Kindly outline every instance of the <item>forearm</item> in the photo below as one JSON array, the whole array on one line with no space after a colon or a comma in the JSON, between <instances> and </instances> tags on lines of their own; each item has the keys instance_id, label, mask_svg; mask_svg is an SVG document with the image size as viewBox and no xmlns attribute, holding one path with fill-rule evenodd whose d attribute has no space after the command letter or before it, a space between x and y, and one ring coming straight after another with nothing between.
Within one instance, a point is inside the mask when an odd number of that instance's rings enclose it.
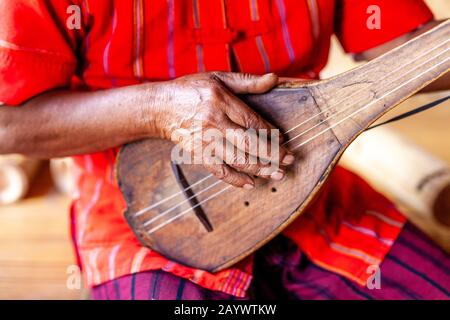
<instances>
[{"instance_id":1,"label":"forearm","mask_svg":"<svg viewBox=\"0 0 450 320\"><path fill-rule=\"evenodd\" d=\"M18 107L12 107L4 106L0 107L0 154L19 153L35 157L48 158L96 152L154 135L155 131L153 121L156 116L157 90L158 84L148 84L93 92L77 92L63 91L47 93L37 97Z\"/></svg>"}]
</instances>

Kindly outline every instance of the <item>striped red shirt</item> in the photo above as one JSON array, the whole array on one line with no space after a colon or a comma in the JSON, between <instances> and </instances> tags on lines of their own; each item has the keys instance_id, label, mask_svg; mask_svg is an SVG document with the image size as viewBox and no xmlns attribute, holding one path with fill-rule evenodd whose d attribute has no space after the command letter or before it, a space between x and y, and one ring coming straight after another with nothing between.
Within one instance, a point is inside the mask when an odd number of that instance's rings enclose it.
<instances>
[{"instance_id":1,"label":"striped red shirt","mask_svg":"<svg viewBox=\"0 0 450 320\"><path fill-rule=\"evenodd\" d=\"M337 34L345 50L352 53L360 52L384 43L412 30L432 19L432 15L422 0L148 0L51 0L45 1L9 0L0 2L0 102L9 105L16 105L43 92L61 87L95 90L138 84L144 81L166 80L192 73L215 70L244 72L262 74L271 71L283 76L317 78L327 61L331 35ZM127 274L154 269L161 269L190 280L204 287L243 297L251 281L252 257L248 258L232 268L213 274L179 265L140 245L123 217L125 205L114 176L115 149L97 153L75 157L78 169L78 194L72 206L73 235L88 284L92 286ZM284 232L318 265L343 275L363 285L368 277L367 266L380 264L402 228L405 219L386 199L353 174L338 168L314 205ZM370 30L366 23L370 13L366 10L371 4L381 7L381 30ZM81 29L69 30L66 25L70 5L76 5L82 15Z\"/></svg>"}]
</instances>

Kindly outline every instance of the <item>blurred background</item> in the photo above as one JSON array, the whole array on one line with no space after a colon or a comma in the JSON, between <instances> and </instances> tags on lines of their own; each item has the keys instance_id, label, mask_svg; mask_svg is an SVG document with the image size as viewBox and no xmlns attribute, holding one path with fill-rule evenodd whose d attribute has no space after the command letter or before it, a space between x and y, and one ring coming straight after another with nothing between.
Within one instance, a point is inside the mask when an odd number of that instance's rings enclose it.
<instances>
[{"instance_id":1,"label":"blurred background","mask_svg":"<svg viewBox=\"0 0 450 320\"><path fill-rule=\"evenodd\" d=\"M88 296L84 288L73 288L67 285L69 277L74 275L75 257L70 240L68 215L73 183L74 168L70 159L56 159L49 161L37 161L14 155L0 157L0 299L82 299ZM413 222L450 253L450 101L441 106L401 121L364 133L344 155L341 164L355 171L368 180L374 187L394 201ZM330 61L322 76L326 78L357 66L350 57L344 55L338 43L334 38ZM437 94L421 94L410 99L384 117L386 119L449 94L445 92ZM450 0L427 0L437 18L450 18Z\"/></svg>"}]
</instances>

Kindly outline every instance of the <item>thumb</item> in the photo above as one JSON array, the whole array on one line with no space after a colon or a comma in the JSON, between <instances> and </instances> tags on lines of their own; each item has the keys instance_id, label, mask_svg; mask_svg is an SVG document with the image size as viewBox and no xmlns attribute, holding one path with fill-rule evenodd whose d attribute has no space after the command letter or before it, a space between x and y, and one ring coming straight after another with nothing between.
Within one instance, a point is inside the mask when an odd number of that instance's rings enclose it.
<instances>
[{"instance_id":1,"label":"thumb","mask_svg":"<svg viewBox=\"0 0 450 320\"><path fill-rule=\"evenodd\" d=\"M248 74L246 73L237 73L215 72L214 75L226 86L234 93L239 94L255 94L264 93L270 90L277 85L278 81L278 76L273 73L269 73L262 76Z\"/></svg>"}]
</instances>

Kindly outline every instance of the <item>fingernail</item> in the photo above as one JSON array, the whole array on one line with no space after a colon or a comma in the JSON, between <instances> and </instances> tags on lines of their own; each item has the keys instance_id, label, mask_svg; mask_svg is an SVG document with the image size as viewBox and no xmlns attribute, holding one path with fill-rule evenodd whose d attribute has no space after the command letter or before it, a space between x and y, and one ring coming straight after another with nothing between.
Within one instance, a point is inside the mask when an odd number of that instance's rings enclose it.
<instances>
[{"instance_id":1,"label":"fingernail","mask_svg":"<svg viewBox=\"0 0 450 320\"><path fill-rule=\"evenodd\" d=\"M271 174L271 179L278 181L282 180L284 177L284 173L281 171L276 171Z\"/></svg>"},{"instance_id":2,"label":"fingernail","mask_svg":"<svg viewBox=\"0 0 450 320\"><path fill-rule=\"evenodd\" d=\"M253 185L249 184L245 184L243 187L244 189L249 190L253 189L255 187Z\"/></svg>"},{"instance_id":3,"label":"fingernail","mask_svg":"<svg viewBox=\"0 0 450 320\"><path fill-rule=\"evenodd\" d=\"M282 164L287 165L289 165L293 163L295 159L295 157L293 155L289 154L285 156L282 161Z\"/></svg>"}]
</instances>

